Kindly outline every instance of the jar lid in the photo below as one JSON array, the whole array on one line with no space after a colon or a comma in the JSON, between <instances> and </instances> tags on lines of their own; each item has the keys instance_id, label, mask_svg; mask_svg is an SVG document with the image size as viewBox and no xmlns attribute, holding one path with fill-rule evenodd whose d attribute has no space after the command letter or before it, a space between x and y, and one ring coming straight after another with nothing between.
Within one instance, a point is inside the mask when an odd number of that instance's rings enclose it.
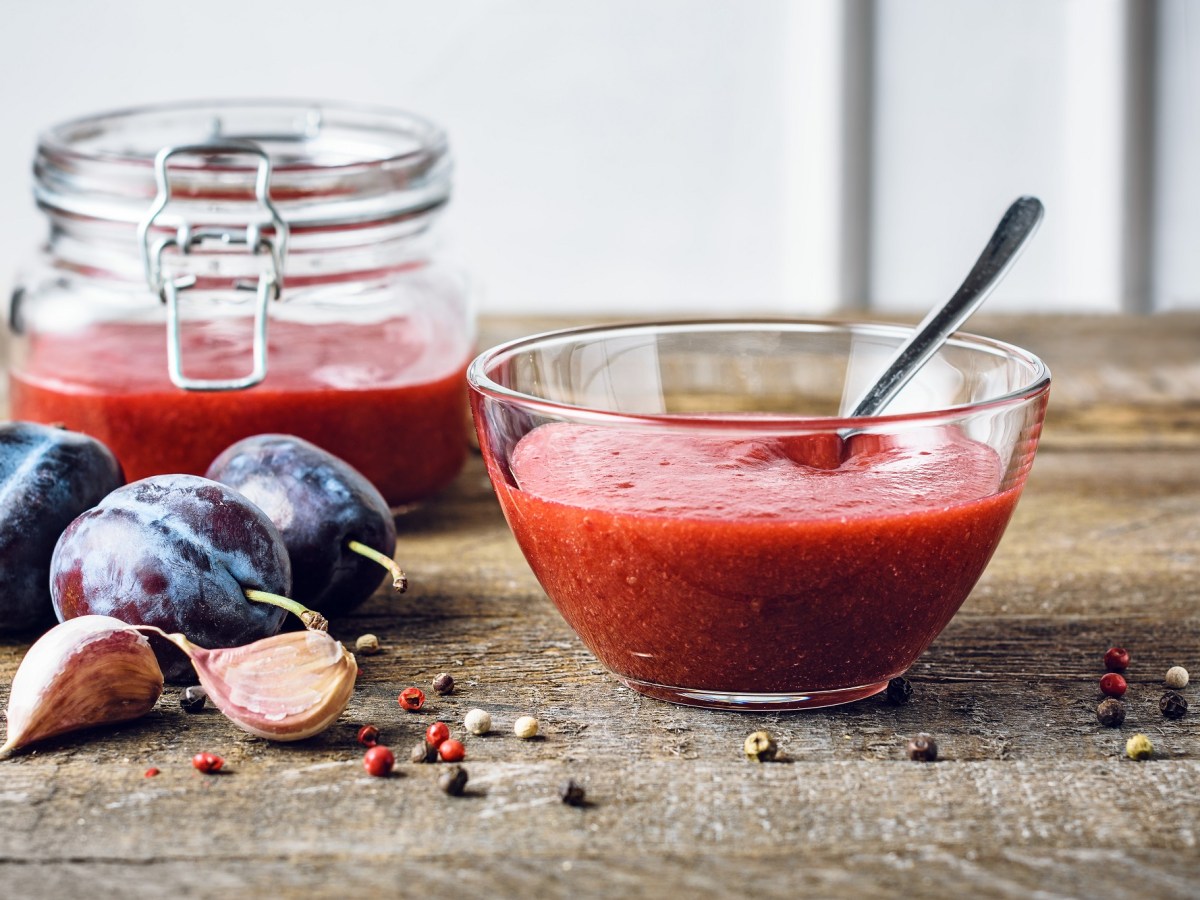
<instances>
[{"instance_id":1,"label":"jar lid","mask_svg":"<svg viewBox=\"0 0 1200 900\"><path fill-rule=\"evenodd\" d=\"M52 126L40 138L34 166L36 200L43 208L73 216L129 224L142 222L158 194L154 160L164 148L251 142L267 154L272 165L268 194L284 220L294 230L370 225L433 211L446 203L450 195L452 162L445 133L433 123L405 112L339 103L255 100L179 103L108 112ZM256 164L244 154L190 153L174 156L170 164L171 202L180 216L197 225L235 225L254 217Z\"/></svg>"}]
</instances>

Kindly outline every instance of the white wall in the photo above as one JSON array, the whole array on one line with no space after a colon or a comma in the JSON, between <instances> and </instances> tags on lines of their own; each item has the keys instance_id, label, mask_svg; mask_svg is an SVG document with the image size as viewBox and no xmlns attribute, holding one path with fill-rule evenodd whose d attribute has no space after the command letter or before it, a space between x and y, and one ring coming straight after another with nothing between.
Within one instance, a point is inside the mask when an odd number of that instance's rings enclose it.
<instances>
[{"instance_id":1,"label":"white wall","mask_svg":"<svg viewBox=\"0 0 1200 900\"><path fill-rule=\"evenodd\" d=\"M1122 17L1121 0L1011 0L983 5L969 0L887 0L879 6L877 75L872 287L879 306L907 309L952 291L989 233L988 210L996 218L1010 200L1023 192L1040 196L1048 210L1044 224L1002 290L1009 306L1043 309L1049 297L1056 308L1117 310L1121 305L1123 184Z\"/></svg>"},{"instance_id":2,"label":"white wall","mask_svg":"<svg viewBox=\"0 0 1200 900\"><path fill-rule=\"evenodd\" d=\"M1122 0L878 0L756 0L459 0L455 3L208 0L195 4L118 0L43 0L6 6L0 17L0 88L4 113L0 167L0 283L43 230L29 194L29 165L38 129L61 119L104 109L179 98L257 96L340 98L410 108L447 126L458 157L458 189L448 226L454 249L476 275L484 311L637 313L773 311L811 315L866 298L885 310L916 310L954 289L1008 201L1023 191L1041 194L1050 210L1043 231L988 308L1115 309L1121 304L1122 78ZM857 224L843 201L856 158L843 118L858 89L842 55L848 17L875 11L874 101L870 215ZM1200 264L1178 242L1158 245L1174 305L1200 305ZM1193 121L1166 129L1174 144L1162 151L1175 169L1193 171L1200 144ZM1199 204L1179 202L1163 213L1168 228L1194 242ZM1194 25L1176 50L1183 71L1196 72Z\"/></svg>"},{"instance_id":3,"label":"white wall","mask_svg":"<svg viewBox=\"0 0 1200 900\"><path fill-rule=\"evenodd\" d=\"M1158 238L1154 260L1154 288L1156 307L1163 309L1200 308L1200 4L1193 0L1172 0L1164 9L1159 23L1160 67L1159 95L1160 101L1159 141L1156 170L1158 207L1155 225Z\"/></svg>"}]
</instances>

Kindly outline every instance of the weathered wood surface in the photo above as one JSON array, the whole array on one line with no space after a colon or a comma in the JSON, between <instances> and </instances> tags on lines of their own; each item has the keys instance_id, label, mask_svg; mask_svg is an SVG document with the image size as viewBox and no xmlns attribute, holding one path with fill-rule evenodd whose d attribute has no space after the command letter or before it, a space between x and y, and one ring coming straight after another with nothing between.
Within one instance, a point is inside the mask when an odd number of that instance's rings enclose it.
<instances>
[{"instance_id":1,"label":"weathered wood surface","mask_svg":"<svg viewBox=\"0 0 1200 900\"><path fill-rule=\"evenodd\" d=\"M372 892L434 896L755 896L1200 897L1200 693L1189 685L1190 715L1170 723L1156 711L1163 671L1177 662L1200 674L1200 316L1146 319L982 318L973 329L1017 342L1046 357L1056 376L1045 439L1022 503L997 556L961 612L914 668L915 701L899 709L875 699L833 710L784 715L722 713L681 708L638 697L602 671L545 599L507 531L476 458L446 496L401 520L401 556L413 578L408 595L377 599L333 630L348 641L369 630L383 639L383 654L361 659L364 677L344 720L324 735L296 746L272 746L229 727L217 712L184 715L172 690L143 722L62 740L0 764L0 892L5 896L359 896ZM437 767L399 763L397 777L374 780L363 773L354 734L359 722L374 721L402 759L435 717L455 723L474 705L493 711L497 733L469 740L469 796L451 799L436 790ZM1132 650L1130 717L1122 730L1102 729L1093 718L1101 656L1115 642ZM406 684L426 685L442 669L454 673L461 690L414 715L399 711L394 697ZM740 759L744 734L763 725L777 735L789 761L760 767ZM918 729L936 734L944 760L925 766L905 759L902 743ZM591 806L575 810L558 803L555 786L568 775L586 784ZM1156 743L1156 759L1138 764L1123 758L1124 739L1140 729ZM206 778L188 765L199 749L224 754L230 773ZM538 714L545 739L523 743L509 732L515 716ZM485 322L483 343L532 330L544 322ZM25 648L0 644L0 701Z\"/></svg>"}]
</instances>

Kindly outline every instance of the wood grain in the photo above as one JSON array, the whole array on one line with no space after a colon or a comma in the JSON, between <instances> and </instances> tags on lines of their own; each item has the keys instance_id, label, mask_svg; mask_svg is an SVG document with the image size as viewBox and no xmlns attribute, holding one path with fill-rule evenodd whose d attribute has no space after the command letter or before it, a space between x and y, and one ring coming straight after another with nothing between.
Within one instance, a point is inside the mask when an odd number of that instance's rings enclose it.
<instances>
[{"instance_id":1,"label":"wood grain","mask_svg":"<svg viewBox=\"0 0 1200 900\"><path fill-rule=\"evenodd\" d=\"M343 897L374 892L454 896L757 896L1200 897L1200 709L1194 683L1185 691L1194 708L1183 720L1168 722L1156 711L1164 669L1182 663L1200 678L1200 317L983 319L972 329L1019 343L1046 357L1056 376L1045 440L1014 522L984 577L959 614L912 670L915 700L900 708L874 698L843 708L798 714L735 714L688 709L641 698L607 675L565 625L538 586L507 531L477 457L445 496L400 518L400 556L413 585L402 598L379 595L333 630L349 643L368 630L381 636L383 653L360 659L364 676L344 720L321 736L294 746L273 746L231 728L218 713L184 714L174 688L142 722L64 738L0 764L0 883L6 896L241 896L268 891L279 896ZM469 795L453 800L436 790L437 767L402 764L389 780L366 777L353 733L362 721L376 722L401 759L434 717L456 724L475 705L492 711L497 732L468 742ZM1101 655L1114 642L1131 649L1129 719L1122 730L1103 729L1094 716ZM415 715L399 711L394 696L409 683L425 687L442 670L454 673L460 690ZM787 761L757 766L740 758L744 734L761 726L776 734ZM906 760L903 743L919 729L937 735L942 760L928 766ZM485 321L481 344L543 328L549 320ZM1145 764L1125 759L1123 742L1136 730L1150 735L1158 752ZM591 804L576 810L557 801L557 785L568 776L585 783ZM203 777L187 761L200 749L225 755L229 774ZM0 700L27 644L0 644ZM510 733L512 721L525 712L540 716L544 737L522 742Z\"/></svg>"}]
</instances>

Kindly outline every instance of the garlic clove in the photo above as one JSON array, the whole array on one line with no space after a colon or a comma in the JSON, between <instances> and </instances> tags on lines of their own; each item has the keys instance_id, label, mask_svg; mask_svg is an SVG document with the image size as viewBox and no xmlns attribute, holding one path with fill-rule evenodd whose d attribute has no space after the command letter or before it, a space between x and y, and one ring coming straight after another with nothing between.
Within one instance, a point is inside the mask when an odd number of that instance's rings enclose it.
<instances>
[{"instance_id":1,"label":"garlic clove","mask_svg":"<svg viewBox=\"0 0 1200 900\"><path fill-rule=\"evenodd\" d=\"M98 725L126 721L140 717L151 710L163 691L163 675L148 641L141 633L118 619L99 615L85 615L62 622L43 635L27 652L13 678L7 711L7 740L0 750L0 755L52 736Z\"/></svg>"},{"instance_id":2,"label":"garlic clove","mask_svg":"<svg viewBox=\"0 0 1200 900\"><path fill-rule=\"evenodd\" d=\"M189 655L211 702L239 727L250 733L273 741L295 741L310 737L328 728L344 711L352 695L358 669L354 656L325 632L308 630L280 634L240 647L208 650L195 645L179 634L166 636Z\"/></svg>"}]
</instances>

